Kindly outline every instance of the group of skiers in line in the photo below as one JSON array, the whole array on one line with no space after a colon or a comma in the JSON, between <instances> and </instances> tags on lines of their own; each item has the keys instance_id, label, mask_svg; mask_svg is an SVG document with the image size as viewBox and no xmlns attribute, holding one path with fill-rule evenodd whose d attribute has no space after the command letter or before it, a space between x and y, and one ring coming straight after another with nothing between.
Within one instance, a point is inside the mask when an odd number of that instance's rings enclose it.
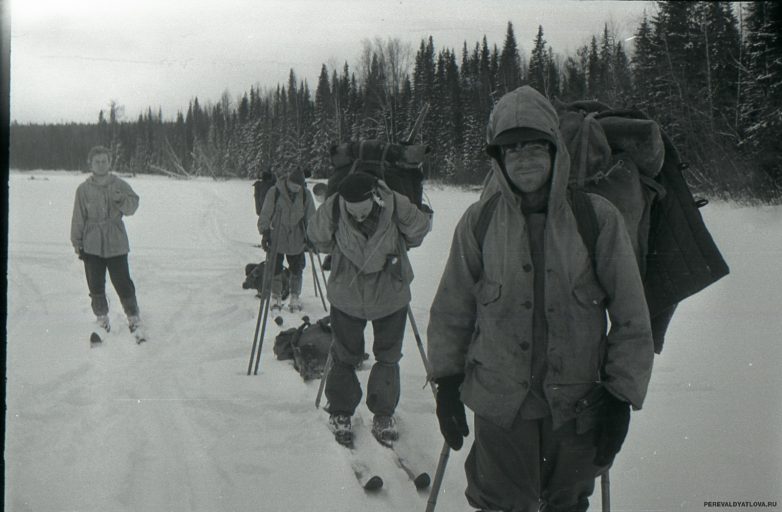
<instances>
[{"instance_id":1,"label":"group of skiers in line","mask_svg":"<svg viewBox=\"0 0 782 512\"><path fill-rule=\"evenodd\" d=\"M430 377L436 384L436 412L443 437L451 448L458 451L469 432L464 405L474 411L474 441L465 463L468 504L482 511L515 511L577 512L586 510L598 476L609 469L628 432L631 408L640 409L646 394L654 355L649 316L635 255L621 215L608 200L589 194L600 227L592 263L567 198L570 158L561 135L556 111L547 99L528 85L504 95L493 108L487 127L487 153L492 157L492 170L480 199L467 209L456 226L446 264L431 309L427 331ZM420 245L432 226L432 215L358 166L316 210L312 194L292 172L279 173L259 209L258 228L267 251L277 236L275 268L278 276L285 256L290 267L290 306L299 309L305 250L313 249L332 256L327 288L333 337L331 369L324 378L329 422L338 443L352 445L351 419L363 396L355 369L363 361L365 323L372 321L374 361L367 384L366 403L373 416L372 434L382 443L391 443L398 438L394 415L400 396L399 366L413 274L407 250ZM122 180L100 174L107 153L99 149L89 157L94 174L77 191L72 239L78 253L83 254L94 312L102 322L106 312L100 269L108 267L129 319L139 319L132 283L127 275L127 240L120 217L134 212L139 199ZM272 285L272 307L282 308L281 284L276 277ZM496 207L483 228L481 214L491 196L498 196Z\"/></svg>"},{"instance_id":2,"label":"group of skiers in line","mask_svg":"<svg viewBox=\"0 0 782 512\"><path fill-rule=\"evenodd\" d=\"M473 409L475 439L466 462L467 502L481 510L570 512L587 510L597 476L608 470L628 433L631 408L641 408L650 378L654 353L649 315L636 257L621 214L607 199L589 194L599 230L593 256L586 248L567 196L570 161L555 109L545 97L527 85L505 95L493 109L487 129L487 151L493 162L480 200L467 209L455 229L449 254L431 310L427 334L430 377L437 385L437 413L442 434L451 448L459 450L469 432L464 405ZM330 425L338 442L352 445L351 419L363 396L355 371L364 354L364 331L367 321L373 322L375 359L366 389L366 405L373 414L372 434L382 443L391 443L398 438L394 417L400 394L399 366L413 274L407 250L420 245L431 228L431 212L420 209L359 165L310 217L307 205L312 203L307 190L292 186L289 175L278 178L277 191L267 193L258 228L269 242L272 197L282 198L280 243L299 252L307 248L332 255L327 288L333 337L332 366L325 385ZM483 208L495 196L497 202L485 226L479 228ZM291 302L300 292L300 279L291 278Z\"/></svg>"}]
</instances>

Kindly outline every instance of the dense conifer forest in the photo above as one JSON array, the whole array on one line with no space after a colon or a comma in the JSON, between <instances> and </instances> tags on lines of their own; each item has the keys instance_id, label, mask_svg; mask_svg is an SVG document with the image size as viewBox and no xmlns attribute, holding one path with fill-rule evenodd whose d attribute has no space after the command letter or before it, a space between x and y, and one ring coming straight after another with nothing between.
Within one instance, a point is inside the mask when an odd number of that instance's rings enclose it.
<instances>
[{"instance_id":1,"label":"dense conifer forest","mask_svg":"<svg viewBox=\"0 0 782 512\"><path fill-rule=\"evenodd\" d=\"M572 55L561 55L546 42L544 27L522 37L533 45L529 55L519 54L518 36L509 20L502 45L486 40L464 42L461 48L439 48L431 36L416 46L394 39L364 40L357 63L332 70L324 64L314 85L291 69L287 83L271 88L254 87L233 99L227 92L217 101L193 99L173 120L163 120L162 112L151 107L134 119L125 119L122 105L115 101L96 114L95 124L11 124L10 168L14 169L84 169L87 150L96 143L112 147L116 170L133 173L159 173L182 176L253 177L266 168L299 167L321 177L329 171L328 147L333 143L364 138L403 141L424 103L432 107L415 141L432 147L425 169L428 178L456 184L479 183L490 166L483 150L486 125L493 103L509 90L528 83L553 100L565 102L593 98L616 108L638 108L660 122L690 164L686 177L695 192L745 202L779 202L782 192L782 2L658 2L658 11L643 18L630 41L620 41L608 26Z\"/></svg>"}]
</instances>

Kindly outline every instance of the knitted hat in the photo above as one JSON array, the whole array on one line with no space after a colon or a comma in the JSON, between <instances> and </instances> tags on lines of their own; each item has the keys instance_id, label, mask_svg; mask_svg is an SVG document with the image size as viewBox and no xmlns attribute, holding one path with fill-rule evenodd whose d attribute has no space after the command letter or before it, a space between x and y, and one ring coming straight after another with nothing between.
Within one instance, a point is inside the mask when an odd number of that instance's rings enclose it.
<instances>
[{"instance_id":1,"label":"knitted hat","mask_svg":"<svg viewBox=\"0 0 782 512\"><path fill-rule=\"evenodd\" d=\"M369 174L362 172L355 172L345 177L340 184L338 188L338 193L344 198L346 202L353 203L360 202L370 198L377 182L377 178Z\"/></svg>"}]
</instances>

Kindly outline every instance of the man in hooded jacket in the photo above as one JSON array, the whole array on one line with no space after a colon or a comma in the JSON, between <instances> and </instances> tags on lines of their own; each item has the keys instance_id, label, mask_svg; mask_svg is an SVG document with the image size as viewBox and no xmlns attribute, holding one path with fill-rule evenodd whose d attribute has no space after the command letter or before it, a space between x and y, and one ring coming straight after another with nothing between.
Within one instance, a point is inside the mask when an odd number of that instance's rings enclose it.
<instances>
[{"instance_id":1,"label":"man in hooded jacket","mask_svg":"<svg viewBox=\"0 0 782 512\"><path fill-rule=\"evenodd\" d=\"M374 335L373 350L376 361L371 370L367 387L367 406L374 415L372 433L381 443L389 444L396 440L397 432L393 416L400 397L399 361L402 356L402 346L408 306L411 299L410 286L414 276L406 248L419 246L431 228L431 215L421 211L403 195L392 190L381 180L360 170L343 178L337 193L333 194L319 207L308 228L309 238L318 250L332 255L331 270L327 285L327 296L331 305L330 316L334 341L331 349L332 365L326 379L325 391L330 415L330 425L338 442L351 447L353 439L351 418L360 401L362 393L355 368L364 358L364 330L368 320L372 322Z\"/></svg>"},{"instance_id":2,"label":"man in hooded jacket","mask_svg":"<svg viewBox=\"0 0 782 512\"><path fill-rule=\"evenodd\" d=\"M315 212L314 200L301 175L301 180L296 179L293 172L281 172L274 186L269 189L263 203L258 222L258 229L262 236L262 247L268 253L272 246L272 239L278 237L271 292L271 309L279 311L282 307L282 281L283 259L287 258L290 275L290 296L289 309L294 312L302 309L300 298L302 287L304 269L306 264L305 251L307 243L306 231L308 222Z\"/></svg>"},{"instance_id":3,"label":"man in hooded jacket","mask_svg":"<svg viewBox=\"0 0 782 512\"><path fill-rule=\"evenodd\" d=\"M95 146L90 150L87 161L93 174L77 188L71 222L71 242L78 257L83 260L92 308L100 327L106 331L110 331L109 307L105 291L105 282L107 270L128 319L130 331L135 332L141 328L140 312L136 297L135 286L130 276L128 263L129 243L127 234L122 217L135 214L140 200L128 183L111 173L111 157L109 149L102 146Z\"/></svg>"},{"instance_id":4,"label":"man in hooded jacket","mask_svg":"<svg viewBox=\"0 0 782 512\"><path fill-rule=\"evenodd\" d=\"M569 512L586 510L596 477L609 468L627 433L631 408L640 409L645 396L653 362L653 346L644 292L631 243L620 214L606 199L590 194L599 229L593 262L582 239L567 194L569 155L559 132L557 114L547 99L527 85L504 95L493 109L487 131L488 152L492 157L492 176L481 199L469 207L455 229L451 251L431 309L427 335L431 377L437 384L437 413L441 431L451 448L460 449L468 432L464 404L473 409L475 440L465 463L468 503L482 510L527 511ZM495 194L500 195L481 241L476 231L481 211ZM607 334L606 311L612 326Z\"/></svg>"}]
</instances>

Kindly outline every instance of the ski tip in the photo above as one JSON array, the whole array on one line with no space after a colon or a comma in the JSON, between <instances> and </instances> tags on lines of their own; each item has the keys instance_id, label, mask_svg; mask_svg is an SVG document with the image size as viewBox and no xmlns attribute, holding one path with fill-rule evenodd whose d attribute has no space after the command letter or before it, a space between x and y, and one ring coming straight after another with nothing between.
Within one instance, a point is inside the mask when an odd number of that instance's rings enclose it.
<instances>
[{"instance_id":1,"label":"ski tip","mask_svg":"<svg viewBox=\"0 0 782 512\"><path fill-rule=\"evenodd\" d=\"M93 332L90 336L90 340L91 346L94 346L99 344L103 342L101 338L97 333Z\"/></svg>"},{"instance_id":2,"label":"ski tip","mask_svg":"<svg viewBox=\"0 0 782 512\"><path fill-rule=\"evenodd\" d=\"M382 488L383 484L382 478L378 476L372 476L366 483L363 488L367 491L376 491Z\"/></svg>"},{"instance_id":3,"label":"ski tip","mask_svg":"<svg viewBox=\"0 0 782 512\"><path fill-rule=\"evenodd\" d=\"M422 490L428 488L431 482L430 475L425 472L417 476L414 480L414 484L417 490Z\"/></svg>"},{"instance_id":4,"label":"ski tip","mask_svg":"<svg viewBox=\"0 0 782 512\"><path fill-rule=\"evenodd\" d=\"M280 316L278 316L274 318L274 321L276 325L281 326L283 325L283 318Z\"/></svg>"}]
</instances>

